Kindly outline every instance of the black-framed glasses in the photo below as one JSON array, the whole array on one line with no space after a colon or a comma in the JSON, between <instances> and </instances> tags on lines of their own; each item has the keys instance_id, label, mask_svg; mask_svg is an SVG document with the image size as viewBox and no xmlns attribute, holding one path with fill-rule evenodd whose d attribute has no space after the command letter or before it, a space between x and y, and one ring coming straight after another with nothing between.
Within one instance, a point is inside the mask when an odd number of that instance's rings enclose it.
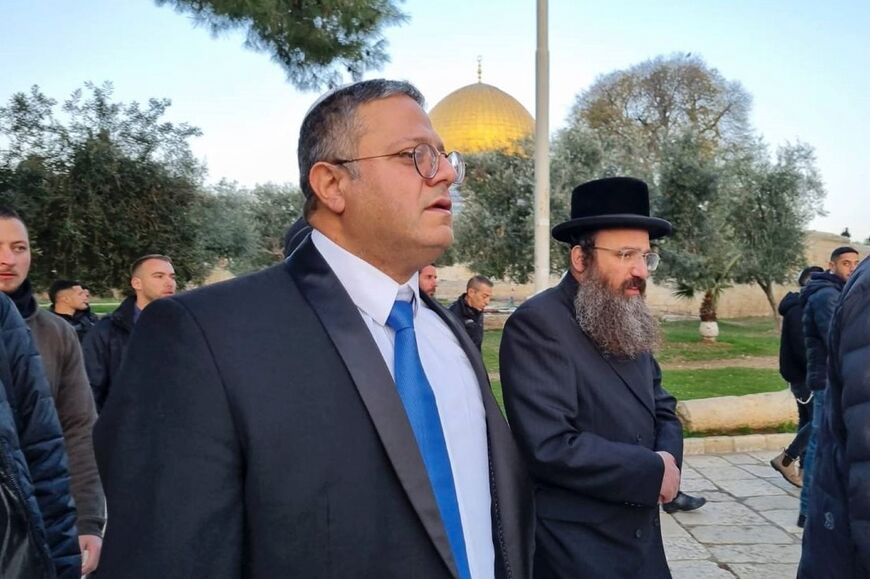
<instances>
[{"instance_id":1,"label":"black-framed glasses","mask_svg":"<svg viewBox=\"0 0 870 579\"><path fill-rule=\"evenodd\" d=\"M594 246L592 249L606 251L612 253L620 260L623 265L632 263L640 258L643 262L649 272L654 272L657 268L660 262L660 258L659 254L651 251L644 252L638 249L632 248L613 249L604 247Z\"/></svg>"},{"instance_id":2,"label":"black-framed glasses","mask_svg":"<svg viewBox=\"0 0 870 579\"><path fill-rule=\"evenodd\" d=\"M408 159L412 159L416 170L423 179L432 179L438 172L440 158L445 156L456 174L453 184L458 185L463 182L465 174L465 164L462 155L456 151L446 153L439 151L433 146L427 143L419 143L411 149L406 149L395 153L362 157L351 159L331 161L333 164L342 165L349 163L380 158L400 157Z\"/></svg>"}]
</instances>

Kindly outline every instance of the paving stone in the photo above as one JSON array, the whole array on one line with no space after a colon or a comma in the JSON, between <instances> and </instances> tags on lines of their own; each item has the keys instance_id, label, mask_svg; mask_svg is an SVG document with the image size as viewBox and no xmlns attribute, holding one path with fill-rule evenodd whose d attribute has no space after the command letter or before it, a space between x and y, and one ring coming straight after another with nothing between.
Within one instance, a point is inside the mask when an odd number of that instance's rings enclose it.
<instances>
[{"instance_id":1,"label":"paving stone","mask_svg":"<svg viewBox=\"0 0 870 579\"><path fill-rule=\"evenodd\" d=\"M680 486L680 490L692 494L702 491L714 491L718 490L717 486L711 481L705 478L697 478L695 479L681 479Z\"/></svg>"},{"instance_id":2,"label":"paving stone","mask_svg":"<svg viewBox=\"0 0 870 579\"><path fill-rule=\"evenodd\" d=\"M792 496L799 497L801 492L800 488L793 485L787 481L780 477L781 478L765 479L770 483L785 491Z\"/></svg>"},{"instance_id":3,"label":"paving stone","mask_svg":"<svg viewBox=\"0 0 870 579\"><path fill-rule=\"evenodd\" d=\"M730 466L731 464L722 457L710 455L701 455L697 456L690 456L685 458L684 462L693 468L698 469L702 467L721 467Z\"/></svg>"},{"instance_id":4,"label":"paving stone","mask_svg":"<svg viewBox=\"0 0 870 579\"><path fill-rule=\"evenodd\" d=\"M726 493L717 491L705 491L698 494L706 499L709 502L735 501L735 497Z\"/></svg>"},{"instance_id":5,"label":"paving stone","mask_svg":"<svg viewBox=\"0 0 870 579\"><path fill-rule=\"evenodd\" d=\"M766 518L775 523L790 533L795 534L802 534L802 529L796 525L797 518L799 513L799 508L796 506L795 508L785 509L778 509L766 511L760 513Z\"/></svg>"},{"instance_id":6,"label":"paving stone","mask_svg":"<svg viewBox=\"0 0 870 579\"><path fill-rule=\"evenodd\" d=\"M740 468L758 477L765 478L782 478L782 475L768 464L766 465L760 465L741 465Z\"/></svg>"},{"instance_id":7,"label":"paving stone","mask_svg":"<svg viewBox=\"0 0 870 579\"><path fill-rule=\"evenodd\" d=\"M780 495L785 493L785 490L767 481L756 478L751 480L717 480L716 484L722 489L738 498L745 498L755 496L761 496Z\"/></svg>"},{"instance_id":8,"label":"paving stone","mask_svg":"<svg viewBox=\"0 0 870 579\"><path fill-rule=\"evenodd\" d=\"M790 495L780 495L778 496L771 496L751 497L744 500L743 504L757 511L762 511L788 509L793 509L797 510L799 507L799 499Z\"/></svg>"},{"instance_id":9,"label":"paving stone","mask_svg":"<svg viewBox=\"0 0 870 579\"><path fill-rule=\"evenodd\" d=\"M794 579L797 573L797 564L735 564L729 566L739 579Z\"/></svg>"},{"instance_id":10,"label":"paving stone","mask_svg":"<svg viewBox=\"0 0 870 579\"><path fill-rule=\"evenodd\" d=\"M684 466L681 472L681 479L692 479L703 478L703 475L695 469Z\"/></svg>"},{"instance_id":11,"label":"paving stone","mask_svg":"<svg viewBox=\"0 0 870 579\"><path fill-rule=\"evenodd\" d=\"M666 545L669 544L669 539L687 538L691 538L688 532L681 526L676 521L671 515L661 512L660 518L662 535L665 540Z\"/></svg>"},{"instance_id":12,"label":"paving stone","mask_svg":"<svg viewBox=\"0 0 870 579\"><path fill-rule=\"evenodd\" d=\"M720 567L715 562L709 561L675 561L669 563L672 574L672 579L734 579L735 575Z\"/></svg>"},{"instance_id":13,"label":"paving stone","mask_svg":"<svg viewBox=\"0 0 870 579\"><path fill-rule=\"evenodd\" d=\"M768 464L770 460L776 456L787 446L791 439L795 436L790 434L790 439L784 445L780 446L775 450L760 450L747 453L757 458L761 461Z\"/></svg>"},{"instance_id":14,"label":"paving stone","mask_svg":"<svg viewBox=\"0 0 870 579\"><path fill-rule=\"evenodd\" d=\"M717 482L727 480L747 480L755 478L757 475L742 468L737 466L729 466L725 467L711 467L701 468L700 471L706 478Z\"/></svg>"},{"instance_id":15,"label":"paving stone","mask_svg":"<svg viewBox=\"0 0 870 579\"><path fill-rule=\"evenodd\" d=\"M748 507L736 502L717 502L708 504L699 509L688 512L678 512L672 516L683 526L707 525L759 525L766 524L767 520Z\"/></svg>"},{"instance_id":16,"label":"paving stone","mask_svg":"<svg viewBox=\"0 0 870 579\"><path fill-rule=\"evenodd\" d=\"M674 538L668 541L665 548L666 555L669 562L673 561L694 560L706 560L710 558L711 554L706 547L691 537L685 538Z\"/></svg>"},{"instance_id":17,"label":"paving stone","mask_svg":"<svg viewBox=\"0 0 870 579\"><path fill-rule=\"evenodd\" d=\"M730 525L701 525L687 528L693 537L705 545L726 544L757 544L761 543L792 544L795 540L781 529L773 525L734 526Z\"/></svg>"},{"instance_id":18,"label":"paving stone","mask_svg":"<svg viewBox=\"0 0 870 579\"><path fill-rule=\"evenodd\" d=\"M702 455L705 453L704 442L704 438L688 438L684 440L684 445L683 452L684 456L693 455Z\"/></svg>"},{"instance_id":19,"label":"paving stone","mask_svg":"<svg viewBox=\"0 0 870 579\"><path fill-rule=\"evenodd\" d=\"M723 455L722 458L732 464L738 465L755 464L760 464L761 462L759 459L749 454L744 453L740 454Z\"/></svg>"},{"instance_id":20,"label":"paving stone","mask_svg":"<svg viewBox=\"0 0 870 579\"><path fill-rule=\"evenodd\" d=\"M735 563L798 563L801 555L801 546L797 544L761 544L757 545L709 545L709 551L717 561L730 564Z\"/></svg>"},{"instance_id":21,"label":"paving stone","mask_svg":"<svg viewBox=\"0 0 870 579\"><path fill-rule=\"evenodd\" d=\"M770 451L774 451L778 454L783 449L789 446L794 439L795 433L776 433L764 435L766 444L765 448Z\"/></svg>"}]
</instances>

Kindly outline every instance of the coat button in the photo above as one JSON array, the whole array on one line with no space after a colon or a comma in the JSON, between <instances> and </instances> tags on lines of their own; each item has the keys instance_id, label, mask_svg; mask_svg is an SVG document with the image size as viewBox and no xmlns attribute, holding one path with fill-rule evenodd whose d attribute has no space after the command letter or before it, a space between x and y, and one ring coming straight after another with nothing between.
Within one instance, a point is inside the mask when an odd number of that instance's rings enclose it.
<instances>
[{"instance_id":1,"label":"coat button","mask_svg":"<svg viewBox=\"0 0 870 579\"><path fill-rule=\"evenodd\" d=\"M641 539L643 534L641 529L636 529L635 533L634 534L637 539Z\"/></svg>"}]
</instances>

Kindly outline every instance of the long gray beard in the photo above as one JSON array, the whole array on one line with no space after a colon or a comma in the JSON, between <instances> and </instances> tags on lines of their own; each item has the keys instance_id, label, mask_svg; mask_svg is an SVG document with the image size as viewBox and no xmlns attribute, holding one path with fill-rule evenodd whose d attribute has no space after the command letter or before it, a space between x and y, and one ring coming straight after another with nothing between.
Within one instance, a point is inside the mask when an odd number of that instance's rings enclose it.
<instances>
[{"instance_id":1,"label":"long gray beard","mask_svg":"<svg viewBox=\"0 0 870 579\"><path fill-rule=\"evenodd\" d=\"M603 354L608 357L633 359L643 354L655 352L661 345L661 331L658 323L648 308L642 295L628 297L614 293L593 271L590 276L579 284L574 303L576 320L579 326L596 345Z\"/></svg>"}]
</instances>

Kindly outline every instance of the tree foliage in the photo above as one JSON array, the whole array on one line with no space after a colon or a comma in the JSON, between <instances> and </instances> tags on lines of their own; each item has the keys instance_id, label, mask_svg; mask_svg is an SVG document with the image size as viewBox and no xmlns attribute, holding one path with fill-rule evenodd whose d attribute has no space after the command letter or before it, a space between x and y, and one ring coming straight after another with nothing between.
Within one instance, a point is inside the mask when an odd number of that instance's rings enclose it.
<instances>
[{"instance_id":1,"label":"tree foliage","mask_svg":"<svg viewBox=\"0 0 870 579\"><path fill-rule=\"evenodd\" d=\"M29 93L16 93L0 111L0 201L16 208L27 223L37 255L30 274L39 288L57 277L79 278L97 290L128 287L129 265L136 257L148 253L163 253L171 255L182 280L197 280L203 273L204 264L191 209L196 203L203 170L191 153L187 140L199 134L199 130L184 124L178 125L162 120L170 101L153 99L145 106L112 102L112 86L87 84L84 91L77 91L62 105L63 121L55 115L56 102L33 87Z\"/></svg>"},{"instance_id":2,"label":"tree foliage","mask_svg":"<svg viewBox=\"0 0 870 579\"><path fill-rule=\"evenodd\" d=\"M517 283L527 283L534 270L534 163L529 146L525 144L520 154L494 152L472 155L467 158L467 177L462 191L464 205L456 224L455 258L469 263L473 271L495 278L508 278ZM553 219L561 219L567 214L562 196L551 196L551 214ZM553 267L557 271L565 260L559 260ZM552 242L551 254L556 244Z\"/></svg>"},{"instance_id":3,"label":"tree foliage","mask_svg":"<svg viewBox=\"0 0 870 579\"><path fill-rule=\"evenodd\" d=\"M380 68L388 59L385 40L382 33L383 27L404 22L407 18L392 0L321 0L311 1L287 0L155 0L158 5L171 5L179 12L192 15L196 22L207 27L216 35L230 30L241 29L246 31L246 46L256 51L268 53L284 70L290 82L299 88L312 89L326 85L335 87L347 78L358 81L366 70Z\"/></svg>"},{"instance_id":4,"label":"tree foliage","mask_svg":"<svg viewBox=\"0 0 870 579\"><path fill-rule=\"evenodd\" d=\"M742 256L733 275L736 282L757 284L764 292L774 316L777 310L773 292L773 285L792 281L797 271L806 266L804 230L814 216L821 214L825 191L816 167L813 149L804 143L779 147L774 164L770 161L767 148L761 144L748 150L743 158L734 159L727 174L735 189L731 206L730 221L736 245L741 249Z\"/></svg>"}]
</instances>

